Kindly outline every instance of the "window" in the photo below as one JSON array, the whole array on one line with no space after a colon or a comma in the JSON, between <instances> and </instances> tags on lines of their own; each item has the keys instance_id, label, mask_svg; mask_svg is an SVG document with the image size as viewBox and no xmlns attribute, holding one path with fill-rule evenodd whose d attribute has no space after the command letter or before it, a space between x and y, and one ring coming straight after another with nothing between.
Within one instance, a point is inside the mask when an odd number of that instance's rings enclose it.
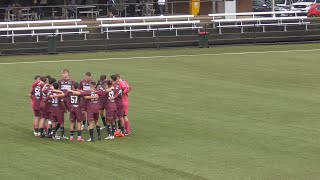
<instances>
[{"instance_id":1,"label":"window","mask_svg":"<svg viewBox=\"0 0 320 180\"><path fill-rule=\"evenodd\" d=\"M317 7L314 9L319 10L320 10L320 5L317 5L319 6L315 6Z\"/></svg>"}]
</instances>

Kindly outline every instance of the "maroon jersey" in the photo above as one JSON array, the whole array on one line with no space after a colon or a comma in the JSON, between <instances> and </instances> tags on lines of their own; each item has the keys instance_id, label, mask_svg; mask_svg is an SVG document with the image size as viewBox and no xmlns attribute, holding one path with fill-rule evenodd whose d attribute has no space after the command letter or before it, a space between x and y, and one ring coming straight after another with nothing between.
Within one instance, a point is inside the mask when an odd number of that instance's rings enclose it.
<instances>
[{"instance_id":1,"label":"maroon jersey","mask_svg":"<svg viewBox=\"0 0 320 180\"><path fill-rule=\"evenodd\" d=\"M81 97L79 95L75 95L75 94L69 92L69 93L66 94L66 103L69 108L81 108Z\"/></svg>"},{"instance_id":2,"label":"maroon jersey","mask_svg":"<svg viewBox=\"0 0 320 180\"><path fill-rule=\"evenodd\" d=\"M97 82L96 90L97 89L98 90L102 90L102 88L103 90L102 83L105 82L99 79Z\"/></svg>"},{"instance_id":3,"label":"maroon jersey","mask_svg":"<svg viewBox=\"0 0 320 180\"><path fill-rule=\"evenodd\" d=\"M50 104L51 102L49 98L48 99L49 94L53 93L51 91L54 89L50 86L46 86L43 90L42 92L42 96L41 109L48 111L49 111L51 104Z\"/></svg>"},{"instance_id":4,"label":"maroon jersey","mask_svg":"<svg viewBox=\"0 0 320 180\"><path fill-rule=\"evenodd\" d=\"M98 99L99 97L98 92L92 91L91 90L87 91L81 92L81 95L84 96L91 96L96 97L98 98L91 99L87 99L85 104L86 106L86 110L89 112L99 113L99 104Z\"/></svg>"},{"instance_id":5,"label":"maroon jersey","mask_svg":"<svg viewBox=\"0 0 320 180\"><path fill-rule=\"evenodd\" d=\"M102 96L100 96L99 101L100 107L101 109L105 108L105 103L107 103L107 99L106 90L102 87L102 83L105 81L99 79L97 82L97 87L96 87L99 91Z\"/></svg>"},{"instance_id":6,"label":"maroon jersey","mask_svg":"<svg viewBox=\"0 0 320 180\"><path fill-rule=\"evenodd\" d=\"M113 90L107 93L106 109L109 111L115 111L117 110L117 106L115 100L116 99L111 99L109 98L114 98L115 96L115 90Z\"/></svg>"},{"instance_id":7,"label":"maroon jersey","mask_svg":"<svg viewBox=\"0 0 320 180\"><path fill-rule=\"evenodd\" d=\"M93 80L88 80L88 81L84 79L80 81L80 85L79 89L85 91L90 91L91 87L90 89L90 84L92 81Z\"/></svg>"},{"instance_id":8,"label":"maroon jersey","mask_svg":"<svg viewBox=\"0 0 320 180\"><path fill-rule=\"evenodd\" d=\"M58 82L60 86L61 91L66 92L67 90L71 90L73 85L75 84L75 81L71 80L72 79L66 80L62 79L58 81Z\"/></svg>"},{"instance_id":9,"label":"maroon jersey","mask_svg":"<svg viewBox=\"0 0 320 180\"><path fill-rule=\"evenodd\" d=\"M33 86L30 94L33 96L33 102L34 100L33 109L35 110L39 110L40 108L40 104L42 100L42 93L43 83L42 85L39 81L39 83L36 84L38 85Z\"/></svg>"},{"instance_id":10,"label":"maroon jersey","mask_svg":"<svg viewBox=\"0 0 320 180\"><path fill-rule=\"evenodd\" d=\"M51 104L50 109L51 115L60 115L64 113L64 108L62 104L63 103L63 99L61 98L54 97L56 98L51 98ZM52 94L48 94L51 95L59 95L56 93L50 93Z\"/></svg>"},{"instance_id":11,"label":"maroon jersey","mask_svg":"<svg viewBox=\"0 0 320 180\"><path fill-rule=\"evenodd\" d=\"M123 90L122 86L118 85L117 85L114 90L115 94L114 97L115 95L115 101L118 109L119 108L123 106L122 96L123 94Z\"/></svg>"}]
</instances>

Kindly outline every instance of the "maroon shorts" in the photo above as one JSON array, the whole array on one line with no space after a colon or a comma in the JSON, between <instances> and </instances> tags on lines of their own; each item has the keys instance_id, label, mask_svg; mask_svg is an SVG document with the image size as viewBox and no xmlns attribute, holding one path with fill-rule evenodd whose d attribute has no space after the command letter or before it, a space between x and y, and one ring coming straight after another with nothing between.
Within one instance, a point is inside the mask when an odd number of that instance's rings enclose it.
<instances>
[{"instance_id":1,"label":"maroon shorts","mask_svg":"<svg viewBox=\"0 0 320 180\"><path fill-rule=\"evenodd\" d=\"M54 122L58 122L60 124L64 123L64 114L63 113L61 114L51 114L50 117L51 121Z\"/></svg>"},{"instance_id":2,"label":"maroon shorts","mask_svg":"<svg viewBox=\"0 0 320 180\"><path fill-rule=\"evenodd\" d=\"M104 99L103 99L99 101L99 108L100 110L104 110L105 108L105 104L106 104Z\"/></svg>"},{"instance_id":3,"label":"maroon shorts","mask_svg":"<svg viewBox=\"0 0 320 180\"><path fill-rule=\"evenodd\" d=\"M50 117L50 112L47 111L47 109L41 109L40 112L40 118L49 119Z\"/></svg>"},{"instance_id":4,"label":"maroon shorts","mask_svg":"<svg viewBox=\"0 0 320 180\"><path fill-rule=\"evenodd\" d=\"M76 122L74 121L78 122L81 122L83 119L83 114L80 108L70 108L70 121L72 122Z\"/></svg>"},{"instance_id":5,"label":"maroon shorts","mask_svg":"<svg viewBox=\"0 0 320 180\"><path fill-rule=\"evenodd\" d=\"M108 120L116 120L117 115L117 111L115 110L111 111L113 110L107 110L107 114L106 115Z\"/></svg>"},{"instance_id":6,"label":"maroon shorts","mask_svg":"<svg viewBox=\"0 0 320 180\"><path fill-rule=\"evenodd\" d=\"M124 112L123 107L119 107L121 108L117 108L116 115L116 117L121 118L123 118L124 114Z\"/></svg>"},{"instance_id":7,"label":"maroon shorts","mask_svg":"<svg viewBox=\"0 0 320 180\"><path fill-rule=\"evenodd\" d=\"M33 109L34 115L34 116L39 117L40 115L40 111L38 110Z\"/></svg>"},{"instance_id":8,"label":"maroon shorts","mask_svg":"<svg viewBox=\"0 0 320 180\"><path fill-rule=\"evenodd\" d=\"M99 118L99 112L89 112L91 111L87 112L87 115L88 121L98 120Z\"/></svg>"}]
</instances>

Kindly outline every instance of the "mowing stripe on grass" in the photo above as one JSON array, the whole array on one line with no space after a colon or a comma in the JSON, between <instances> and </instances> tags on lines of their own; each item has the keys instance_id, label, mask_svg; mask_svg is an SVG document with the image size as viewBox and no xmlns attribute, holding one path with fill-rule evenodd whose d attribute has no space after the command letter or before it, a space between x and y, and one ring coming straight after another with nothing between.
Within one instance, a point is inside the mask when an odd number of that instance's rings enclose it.
<instances>
[{"instance_id":1,"label":"mowing stripe on grass","mask_svg":"<svg viewBox=\"0 0 320 180\"><path fill-rule=\"evenodd\" d=\"M158 56L152 56L132 57L113 58L93 59L81 59L67 60L63 60L43 61L34 61L18 62L0 63L0 65L8 65L23 64L27 64L46 63L50 63L69 62L76 62L95 61L102 61L121 60L125 60L144 59L150 59L169 58L188 57L210 56L232 55L238 55L257 54L262 54L277 53L281 53L300 52L307 52L320 51L320 49L306 49L302 50L292 50L272 51L255 51L227 53L204 54L200 54L182 55L178 55Z\"/></svg>"}]
</instances>

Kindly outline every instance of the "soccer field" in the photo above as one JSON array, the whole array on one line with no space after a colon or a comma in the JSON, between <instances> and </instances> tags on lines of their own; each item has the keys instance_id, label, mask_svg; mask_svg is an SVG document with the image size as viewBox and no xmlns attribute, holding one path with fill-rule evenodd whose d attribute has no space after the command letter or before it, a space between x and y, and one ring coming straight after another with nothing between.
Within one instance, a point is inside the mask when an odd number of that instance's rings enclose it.
<instances>
[{"instance_id":1,"label":"soccer field","mask_svg":"<svg viewBox=\"0 0 320 180\"><path fill-rule=\"evenodd\" d=\"M204 49L191 48L187 49L148 50L68 54L0 57L1 104L0 109L0 179L66 179L70 180L91 179L223 179L320 179L320 113L319 108L320 56L320 45L316 44L306 45L250 46L235 46ZM32 122L33 116L28 95L35 74L50 75L60 80L62 68L69 68L72 78L78 81L82 79L85 72L91 71L95 81L102 74L120 73L133 89L130 93L130 108L129 117L132 125L132 136L112 141L103 140L92 143L83 142L55 141L47 138L41 139L33 136ZM90 138L85 129L84 138ZM69 123L66 117L67 129Z\"/></svg>"}]
</instances>

